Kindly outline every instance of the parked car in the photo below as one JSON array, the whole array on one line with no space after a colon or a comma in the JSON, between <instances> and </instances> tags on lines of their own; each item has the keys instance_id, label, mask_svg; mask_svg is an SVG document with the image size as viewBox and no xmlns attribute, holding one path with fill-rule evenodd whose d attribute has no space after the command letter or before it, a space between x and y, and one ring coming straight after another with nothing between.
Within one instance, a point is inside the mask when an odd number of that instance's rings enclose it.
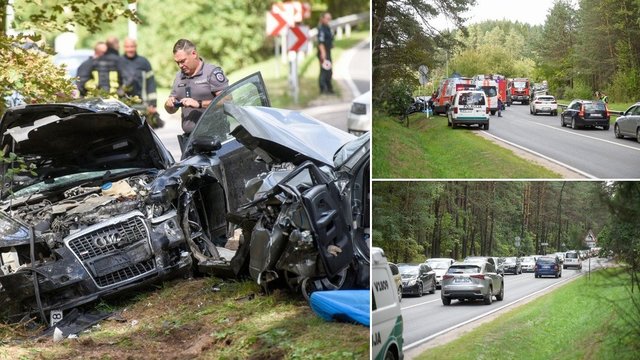
<instances>
[{"instance_id":1,"label":"parked car","mask_svg":"<svg viewBox=\"0 0 640 360\"><path fill-rule=\"evenodd\" d=\"M448 269L450 265L456 261L450 258L431 258L427 260L426 259L426 263L434 270L436 279L436 284L437 288L440 288L442 278Z\"/></svg>"},{"instance_id":2,"label":"parked car","mask_svg":"<svg viewBox=\"0 0 640 360\"><path fill-rule=\"evenodd\" d=\"M624 138L625 136L632 137L636 139L636 141L640 142L640 102L637 103L628 108L623 114L622 116L618 117L614 125L614 133L617 138Z\"/></svg>"},{"instance_id":3,"label":"parked car","mask_svg":"<svg viewBox=\"0 0 640 360\"><path fill-rule=\"evenodd\" d=\"M521 262L520 258L516 257L506 257L502 265L504 273L509 273L517 275L522 273L522 269Z\"/></svg>"},{"instance_id":4,"label":"parked car","mask_svg":"<svg viewBox=\"0 0 640 360\"><path fill-rule=\"evenodd\" d=\"M536 95L534 99L530 104L530 113L534 115L538 115L540 113L548 113L553 116L557 116L557 102L554 96L550 95Z\"/></svg>"},{"instance_id":5,"label":"parked car","mask_svg":"<svg viewBox=\"0 0 640 360\"><path fill-rule=\"evenodd\" d=\"M402 279L403 287L403 294L422 296L425 292L429 292L431 294L435 293L436 285L435 273L430 266L424 263L420 264L410 264L402 263L398 265Z\"/></svg>"},{"instance_id":6,"label":"parked car","mask_svg":"<svg viewBox=\"0 0 640 360\"><path fill-rule=\"evenodd\" d=\"M535 258L532 256L526 256L528 257L523 257L521 260L521 266L522 272L533 272L535 267Z\"/></svg>"},{"instance_id":7,"label":"parked car","mask_svg":"<svg viewBox=\"0 0 640 360\"><path fill-rule=\"evenodd\" d=\"M559 257L553 256L544 256L537 259L535 265L534 274L535 278L546 276L553 276L557 278L562 277L562 266L558 258Z\"/></svg>"},{"instance_id":8,"label":"parked car","mask_svg":"<svg viewBox=\"0 0 640 360\"><path fill-rule=\"evenodd\" d=\"M503 276L496 273L495 266L489 262L473 261L474 262L453 263L443 278L441 292L441 299L444 305L450 305L452 299L464 300L483 299L485 304L490 305L493 300L494 295L499 302L504 299L504 281Z\"/></svg>"},{"instance_id":9,"label":"parked car","mask_svg":"<svg viewBox=\"0 0 640 360\"><path fill-rule=\"evenodd\" d=\"M368 131L371 131L372 124L371 101L371 91L368 91L356 97L353 101L347 119L348 132L353 134L359 136Z\"/></svg>"},{"instance_id":10,"label":"parked car","mask_svg":"<svg viewBox=\"0 0 640 360\"><path fill-rule=\"evenodd\" d=\"M563 264L563 269L566 269L570 267L575 267L581 270L582 268L582 261L578 252L576 251L569 251L565 253L565 260Z\"/></svg>"},{"instance_id":11,"label":"parked car","mask_svg":"<svg viewBox=\"0 0 640 360\"><path fill-rule=\"evenodd\" d=\"M228 87L205 111L191 135L180 163L176 163L153 131L135 110L117 101L84 98L73 103L28 105L8 109L0 120L1 146L15 152L31 170L4 179L0 205L0 253L5 260L0 277L0 311L12 320L56 310L66 310L140 285L193 271L250 276L265 288L277 279L306 295L314 290L369 286L368 210L369 136L358 138L297 112L272 108L259 72ZM20 164L3 164L3 172Z\"/></svg>"},{"instance_id":12,"label":"parked car","mask_svg":"<svg viewBox=\"0 0 640 360\"><path fill-rule=\"evenodd\" d=\"M392 273L382 249L375 247L371 247L371 270L372 282L371 313L371 323L372 347L373 359L381 360L385 359L403 359L403 319L401 311L400 300L393 286L394 281Z\"/></svg>"},{"instance_id":13,"label":"parked car","mask_svg":"<svg viewBox=\"0 0 640 360\"><path fill-rule=\"evenodd\" d=\"M448 125L455 129L459 125L477 125L481 127L485 130L489 129L490 110L488 106L487 97L483 91L471 90L456 91L451 106L447 109Z\"/></svg>"},{"instance_id":14,"label":"parked car","mask_svg":"<svg viewBox=\"0 0 640 360\"><path fill-rule=\"evenodd\" d=\"M566 127L568 123L574 130L580 127L601 127L605 130L609 130L610 124L610 116L609 111L605 103L601 101L581 100L573 100L561 114L561 126Z\"/></svg>"},{"instance_id":15,"label":"parked car","mask_svg":"<svg viewBox=\"0 0 640 360\"><path fill-rule=\"evenodd\" d=\"M398 268L396 264L389 262L389 267L390 267L393 278L398 294L399 301L401 301L402 297L402 279Z\"/></svg>"}]
</instances>

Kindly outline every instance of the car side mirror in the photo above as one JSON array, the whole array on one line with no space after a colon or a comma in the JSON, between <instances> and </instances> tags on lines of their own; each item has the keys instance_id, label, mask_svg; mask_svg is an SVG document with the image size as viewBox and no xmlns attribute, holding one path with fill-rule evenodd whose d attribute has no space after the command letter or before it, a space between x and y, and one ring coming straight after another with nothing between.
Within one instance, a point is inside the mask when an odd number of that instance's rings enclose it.
<instances>
[{"instance_id":1,"label":"car side mirror","mask_svg":"<svg viewBox=\"0 0 640 360\"><path fill-rule=\"evenodd\" d=\"M206 136L200 136L195 138L192 144L192 146L195 152L200 154L205 153L211 153L216 151L221 148L221 144L220 140L216 137Z\"/></svg>"}]
</instances>

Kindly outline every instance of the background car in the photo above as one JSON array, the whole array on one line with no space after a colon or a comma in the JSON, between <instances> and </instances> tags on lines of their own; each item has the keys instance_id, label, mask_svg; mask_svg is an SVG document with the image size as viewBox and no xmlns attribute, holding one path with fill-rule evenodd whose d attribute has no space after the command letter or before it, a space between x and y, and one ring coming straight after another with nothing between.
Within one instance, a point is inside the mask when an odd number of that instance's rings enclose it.
<instances>
[{"instance_id":1,"label":"background car","mask_svg":"<svg viewBox=\"0 0 640 360\"><path fill-rule=\"evenodd\" d=\"M531 103L530 101L530 114L536 115L539 113L548 113L553 116L557 116L557 102L554 96L550 95L537 95Z\"/></svg>"},{"instance_id":2,"label":"background car","mask_svg":"<svg viewBox=\"0 0 640 360\"><path fill-rule=\"evenodd\" d=\"M505 274L508 273L517 275L522 273L521 261L520 258L516 257L506 257L505 259L504 257L504 261L502 264L503 271Z\"/></svg>"},{"instance_id":3,"label":"background car","mask_svg":"<svg viewBox=\"0 0 640 360\"><path fill-rule=\"evenodd\" d=\"M561 264L564 263L564 257L565 253L563 252L556 252L555 255L559 260Z\"/></svg>"},{"instance_id":4,"label":"background car","mask_svg":"<svg viewBox=\"0 0 640 360\"><path fill-rule=\"evenodd\" d=\"M54 64L59 65L66 65L67 75L71 78L77 77L77 70L80 65L86 60L90 58L94 55L94 51L90 49L77 49L70 52L60 53L56 54L53 59Z\"/></svg>"},{"instance_id":5,"label":"background car","mask_svg":"<svg viewBox=\"0 0 640 360\"><path fill-rule=\"evenodd\" d=\"M522 272L533 272L535 267L535 258L532 256L526 256L528 257L523 257L521 260L521 266Z\"/></svg>"},{"instance_id":6,"label":"background car","mask_svg":"<svg viewBox=\"0 0 640 360\"><path fill-rule=\"evenodd\" d=\"M581 127L601 127L605 130L609 130L610 124L610 115L607 107L605 103L601 101L581 100L577 99L572 101L568 106L561 114L561 126L565 128L568 124L574 129Z\"/></svg>"},{"instance_id":7,"label":"background car","mask_svg":"<svg viewBox=\"0 0 640 360\"><path fill-rule=\"evenodd\" d=\"M394 282L397 289L399 301L401 301L402 297L402 279L398 268L396 264L389 262L389 267L390 267Z\"/></svg>"},{"instance_id":8,"label":"background car","mask_svg":"<svg viewBox=\"0 0 640 360\"><path fill-rule=\"evenodd\" d=\"M459 125L463 125L467 126L472 125L477 125L481 127L485 130L489 129L489 117L490 110L487 103L487 97L483 91L469 90L456 91L451 105L448 109L447 113L448 121L448 126L455 128Z\"/></svg>"},{"instance_id":9,"label":"background car","mask_svg":"<svg viewBox=\"0 0 640 360\"><path fill-rule=\"evenodd\" d=\"M398 265L402 279L403 294L422 296L426 291L431 294L435 293L436 285L435 273L430 266L424 263L420 264L410 264L402 263Z\"/></svg>"},{"instance_id":10,"label":"background car","mask_svg":"<svg viewBox=\"0 0 640 360\"><path fill-rule=\"evenodd\" d=\"M559 260L556 256L544 256L537 259L535 264L534 275L536 279L543 276L553 276L557 278L562 277L562 266Z\"/></svg>"},{"instance_id":11,"label":"background car","mask_svg":"<svg viewBox=\"0 0 640 360\"><path fill-rule=\"evenodd\" d=\"M582 269L582 261L578 252L576 251L567 251L564 256L565 260L563 264L563 269L566 269L570 267L574 267L580 269Z\"/></svg>"},{"instance_id":12,"label":"background car","mask_svg":"<svg viewBox=\"0 0 640 360\"><path fill-rule=\"evenodd\" d=\"M394 282L392 273L382 249L375 247L371 247L371 271L372 285L371 306L371 319L372 351L374 359L390 359L403 360L403 319L401 311L400 301L393 286L391 286Z\"/></svg>"},{"instance_id":13,"label":"background car","mask_svg":"<svg viewBox=\"0 0 640 360\"><path fill-rule=\"evenodd\" d=\"M452 299L465 300L482 299L487 306L492 303L494 295L499 302L504 299L504 277L496 273L495 266L486 261L485 262L474 260L473 262L453 263L443 278L441 289L441 300L445 306L450 305Z\"/></svg>"},{"instance_id":14,"label":"background car","mask_svg":"<svg viewBox=\"0 0 640 360\"><path fill-rule=\"evenodd\" d=\"M448 269L450 265L456 261L451 258L432 258L425 261L432 268L435 273L436 279L436 284L437 288L440 288L442 278Z\"/></svg>"},{"instance_id":15,"label":"background car","mask_svg":"<svg viewBox=\"0 0 640 360\"><path fill-rule=\"evenodd\" d=\"M354 99L351 106L347 119L348 132L353 134L359 136L371 130L372 124L371 101L371 91L367 91Z\"/></svg>"},{"instance_id":16,"label":"background car","mask_svg":"<svg viewBox=\"0 0 640 360\"><path fill-rule=\"evenodd\" d=\"M640 142L640 101L630 107L624 112L622 116L618 117L614 125L614 133L617 138L624 138L625 136L632 137L636 139L636 141Z\"/></svg>"}]
</instances>

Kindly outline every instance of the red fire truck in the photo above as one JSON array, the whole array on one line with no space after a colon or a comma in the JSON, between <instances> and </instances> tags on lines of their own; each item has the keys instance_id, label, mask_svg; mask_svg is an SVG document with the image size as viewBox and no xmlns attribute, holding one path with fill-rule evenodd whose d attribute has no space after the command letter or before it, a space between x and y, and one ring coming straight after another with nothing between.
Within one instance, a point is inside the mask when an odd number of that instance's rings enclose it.
<instances>
[{"instance_id":1,"label":"red fire truck","mask_svg":"<svg viewBox=\"0 0 640 360\"><path fill-rule=\"evenodd\" d=\"M530 80L527 78L514 78L509 84L509 88L511 95L511 101L518 101L522 104L528 105L530 100L531 92Z\"/></svg>"},{"instance_id":2,"label":"red fire truck","mask_svg":"<svg viewBox=\"0 0 640 360\"><path fill-rule=\"evenodd\" d=\"M475 88L475 84L471 78L459 77L451 77L443 80L438 89L433 103L434 107L434 113L439 114L446 114L452 102L453 97L457 91Z\"/></svg>"},{"instance_id":3,"label":"red fire truck","mask_svg":"<svg viewBox=\"0 0 640 360\"><path fill-rule=\"evenodd\" d=\"M500 96L503 102L506 106L510 106L511 104L511 97L510 93L507 88L508 82L508 80L502 75L500 75L494 74L493 77L496 82L498 86L498 93Z\"/></svg>"}]
</instances>

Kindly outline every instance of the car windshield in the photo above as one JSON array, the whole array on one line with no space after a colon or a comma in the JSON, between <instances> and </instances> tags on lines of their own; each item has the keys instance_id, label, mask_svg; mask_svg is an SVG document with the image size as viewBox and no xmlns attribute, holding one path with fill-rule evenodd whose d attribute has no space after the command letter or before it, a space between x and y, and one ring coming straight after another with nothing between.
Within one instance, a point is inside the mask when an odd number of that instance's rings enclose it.
<instances>
[{"instance_id":1,"label":"car windshield","mask_svg":"<svg viewBox=\"0 0 640 360\"><path fill-rule=\"evenodd\" d=\"M480 93L476 92L463 92L459 94L458 106L459 105L485 105L485 98Z\"/></svg>"},{"instance_id":2,"label":"car windshield","mask_svg":"<svg viewBox=\"0 0 640 360\"><path fill-rule=\"evenodd\" d=\"M507 264L515 264L516 262L516 258L514 257L507 257L506 259L505 257L504 263Z\"/></svg>"},{"instance_id":3,"label":"car windshield","mask_svg":"<svg viewBox=\"0 0 640 360\"><path fill-rule=\"evenodd\" d=\"M471 265L453 265L448 269L447 273L452 274L460 274L475 273L479 273L480 271L480 266L469 264Z\"/></svg>"},{"instance_id":4,"label":"car windshield","mask_svg":"<svg viewBox=\"0 0 640 360\"><path fill-rule=\"evenodd\" d=\"M549 96L546 96L542 97L538 97L537 100L542 101L553 101L556 99L553 97Z\"/></svg>"},{"instance_id":5,"label":"car windshield","mask_svg":"<svg viewBox=\"0 0 640 360\"><path fill-rule=\"evenodd\" d=\"M497 95L497 91L495 86L482 86L482 89L486 95L486 96L491 97L493 97Z\"/></svg>"},{"instance_id":6,"label":"car windshield","mask_svg":"<svg viewBox=\"0 0 640 360\"><path fill-rule=\"evenodd\" d=\"M431 262L432 261L428 262L432 269L446 269L449 267L449 263L448 263L444 261L435 261Z\"/></svg>"},{"instance_id":7,"label":"car windshield","mask_svg":"<svg viewBox=\"0 0 640 360\"><path fill-rule=\"evenodd\" d=\"M537 259L537 263L547 264L551 264L555 263L555 259L550 257L542 257Z\"/></svg>"},{"instance_id":8,"label":"car windshield","mask_svg":"<svg viewBox=\"0 0 640 360\"><path fill-rule=\"evenodd\" d=\"M402 277L410 277L418 275L419 271L419 267L417 266L410 266L404 265L406 266L399 266L399 270Z\"/></svg>"},{"instance_id":9,"label":"car windshield","mask_svg":"<svg viewBox=\"0 0 640 360\"><path fill-rule=\"evenodd\" d=\"M513 86L517 88L524 88L528 86L528 83L524 81L514 81Z\"/></svg>"},{"instance_id":10,"label":"car windshield","mask_svg":"<svg viewBox=\"0 0 640 360\"><path fill-rule=\"evenodd\" d=\"M566 253L565 258L573 259L578 258L578 254L574 252L570 252L572 253Z\"/></svg>"},{"instance_id":11,"label":"car windshield","mask_svg":"<svg viewBox=\"0 0 640 360\"><path fill-rule=\"evenodd\" d=\"M526 257L524 258L523 258L521 262L523 263L527 262L526 263L536 262L535 261L533 257Z\"/></svg>"},{"instance_id":12,"label":"car windshield","mask_svg":"<svg viewBox=\"0 0 640 360\"><path fill-rule=\"evenodd\" d=\"M585 110L588 111L606 111L605 103L603 102L595 102L591 103L585 103L584 106Z\"/></svg>"}]
</instances>

